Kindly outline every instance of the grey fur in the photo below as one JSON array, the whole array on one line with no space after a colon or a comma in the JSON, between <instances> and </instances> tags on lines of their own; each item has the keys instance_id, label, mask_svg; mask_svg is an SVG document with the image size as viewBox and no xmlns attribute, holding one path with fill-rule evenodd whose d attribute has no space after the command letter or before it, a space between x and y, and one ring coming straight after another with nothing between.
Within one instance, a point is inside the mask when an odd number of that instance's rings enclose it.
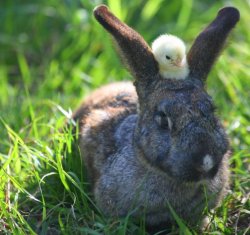
<instances>
[{"instance_id":1,"label":"grey fur","mask_svg":"<svg viewBox=\"0 0 250 235\"><path fill-rule=\"evenodd\" d=\"M107 216L116 216L121 217L130 214L135 217L145 216L147 225L152 226L173 221L168 204L176 211L176 213L192 225L197 224L202 217L205 208L210 209L216 207L224 196L227 189L229 180L228 161L228 153L229 145L224 129L215 115L211 98L207 93L204 87L204 73L199 80L200 70L191 66L192 73L184 80L162 79L156 71L157 65L148 62L153 60L150 50L145 42L141 43L142 38L130 28L126 31L128 26L122 23L108 11L104 5L95 10L95 15L100 22L114 37L118 43L122 42L121 50L124 58L134 60L130 53L135 41L137 42L135 46L138 53L142 50L147 68L141 64L138 69L130 60L129 67L136 78L135 87L129 82L115 83L101 88L92 94L75 113L74 119L79 120L80 126L80 149L85 162L97 205ZM217 18L213 21L211 30L204 30L212 34L216 32L216 23L220 29L222 24L231 20L237 22L235 10L225 8L219 14L220 23ZM194 43L193 49L194 53L188 56L197 62L199 56ZM213 166L208 168L203 166L205 156L209 156L209 163ZM222 42L234 25L232 22L232 26L220 34L225 36ZM220 45L214 53L218 53L222 47ZM200 40L196 40L198 49Z\"/></svg>"}]
</instances>

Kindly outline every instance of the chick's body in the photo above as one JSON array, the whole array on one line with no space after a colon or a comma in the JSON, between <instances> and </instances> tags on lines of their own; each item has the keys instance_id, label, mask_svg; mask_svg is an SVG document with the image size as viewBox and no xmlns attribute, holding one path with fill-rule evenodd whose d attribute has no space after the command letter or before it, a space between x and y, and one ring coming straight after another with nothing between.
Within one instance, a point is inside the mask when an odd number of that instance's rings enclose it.
<instances>
[{"instance_id":1,"label":"chick's body","mask_svg":"<svg viewBox=\"0 0 250 235\"><path fill-rule=\"evenodd\" d=\"M163 78L176 79L185 79L187 76L189 72L188 65L186 59L186 49L185 45L182 40L175 36L165 34L167 35L162 35L157 38L152 44L152 50L155 58L159 65L159 67L160 73Z\"/></svg>"}]
</instances>

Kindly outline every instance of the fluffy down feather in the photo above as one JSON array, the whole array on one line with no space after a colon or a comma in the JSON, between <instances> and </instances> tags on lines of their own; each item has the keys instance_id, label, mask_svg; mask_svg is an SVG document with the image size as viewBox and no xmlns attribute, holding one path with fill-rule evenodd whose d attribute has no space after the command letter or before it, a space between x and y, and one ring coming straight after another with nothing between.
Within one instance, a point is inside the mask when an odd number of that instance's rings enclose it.
<instances>
[{"instance_id":1,"label":"fluffy down feather","mask_svg":"<svg viewBox=\"0 0 250 235\"><path fill-rule=\"evenodd\" d=\"M167 34L158 37L152 44L152 49L154 56L156 60L159 64L160 73L163 78L176 79L185 79L188 75L189 71L188 66L186 59L186 48L184 43L182 40L175 36Z\"/></svg>"}]
</instances>

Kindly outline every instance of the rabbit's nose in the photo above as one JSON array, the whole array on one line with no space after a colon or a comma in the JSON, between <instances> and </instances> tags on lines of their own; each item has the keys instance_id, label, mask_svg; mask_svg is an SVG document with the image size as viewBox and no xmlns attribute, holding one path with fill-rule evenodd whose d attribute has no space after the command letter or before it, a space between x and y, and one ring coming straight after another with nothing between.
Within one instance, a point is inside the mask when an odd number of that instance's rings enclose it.
<instances>
[{"instance_id":1,"label":"rabbit's nose","mask_svg":"<svg viewBox=\"0 0 250 235\"><path fill-rule=\"evenodd\" d=\"M209 172L213 167L214 167L215 163L212 156L208 154L206 154L203 158L201 163L197 168L198 171L205 173Z\"/></svg>"}]
</instances>

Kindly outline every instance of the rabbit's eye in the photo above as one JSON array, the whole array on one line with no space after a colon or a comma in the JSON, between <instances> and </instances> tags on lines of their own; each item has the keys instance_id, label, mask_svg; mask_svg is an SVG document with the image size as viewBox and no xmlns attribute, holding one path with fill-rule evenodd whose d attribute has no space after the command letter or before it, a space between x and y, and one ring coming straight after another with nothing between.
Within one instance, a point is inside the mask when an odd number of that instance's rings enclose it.
<instances>
[{"instance_id":1,"label":"rabbit's eye","mask_svg":"<svg viewBox=\"0 0 250 235\"><path fill-rule=\"evenodd\" d=\"M165 56L167 60L168 60L172 59L167 55Z\"/></svg>"},{"instance_id":2,"label":"rabbit's eye","mask_svg":"<svg viewBox=\"0 0 250 235\"><path fill-rule=\"evenodd\" d=\"M173 124L170 118L163 112L158 112L155 117L155 119L158 125L162 128L171 130L173 125Z\"/></svg>"}]
</instances>

